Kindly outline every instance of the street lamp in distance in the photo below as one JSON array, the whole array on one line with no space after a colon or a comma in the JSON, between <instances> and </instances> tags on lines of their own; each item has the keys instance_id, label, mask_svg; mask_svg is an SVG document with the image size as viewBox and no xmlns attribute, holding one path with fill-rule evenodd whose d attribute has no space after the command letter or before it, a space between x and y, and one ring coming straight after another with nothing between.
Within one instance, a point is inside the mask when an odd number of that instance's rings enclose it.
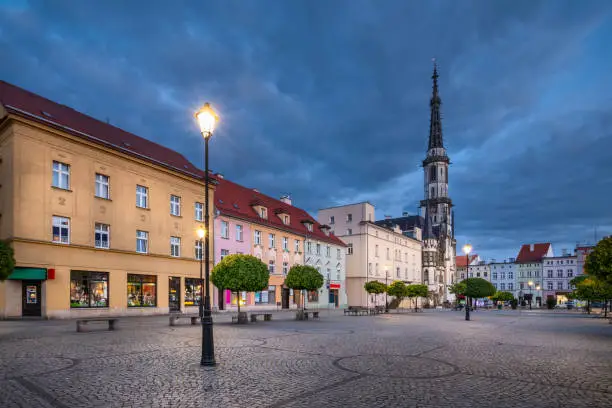
<instances>
[{"instance_id":1,"label":"street lamp in distance","mask_svg":"<svg viewBox=\"0 0 612 408\"><path fill-rule=\"evenodd\" d=\"M202 238L204 238L204 258L205 280L205 288L204 307L201 319L202 331L202 346L201 365L206 366L212 366L216 365L214 350L213 324L210 300L210 255L209 251L210 245L210 235L205 232L210 231L209 224L209 186L210 182L209 171L209 152L208 154L209 141L212 137L218 119L217 115L209 103L205 103L201 109L194 115L200 128L201 134L205 142L204 152L205 170L205 177L204 233Z\"/></svg>"},{"instance_id":2,"label":"street lamp in distance","mask_svg":"<svg viewBox=\"0 0 612 408\"><path fill-rule=\"evenodd\" d=\"M529 303L529 310L532 310L532 291L533 281L529 281L528 284L530 292Z\"/></svg>"},{"instance_id":3,"label":"street lamp in distance","mask_svg":"<svg viewBox=\"0 0 612 408\"><path fill-rule=\"evenodd\" d=\"M466 312L465 316L465 320L468 321L470 320L470 314L468 296L467 296L469 281L469 255L472 250L472 247L469 243L463 246L463 252L465 253L466 257L466 294L465 296L466 304L465 308Z\"/></svg>"}]
</instances>

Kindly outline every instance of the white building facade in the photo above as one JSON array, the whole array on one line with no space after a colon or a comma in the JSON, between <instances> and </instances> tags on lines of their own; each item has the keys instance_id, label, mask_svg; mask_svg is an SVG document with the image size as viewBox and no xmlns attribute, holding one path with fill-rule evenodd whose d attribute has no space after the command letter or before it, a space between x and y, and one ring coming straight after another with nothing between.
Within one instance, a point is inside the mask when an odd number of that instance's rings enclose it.
<instances>
[{"instance_id":1,"label":"white building facade","mask_svg":"<svg viewBox=\"0 0 612 408\"><path fill-rule=\"evenodd\" d=\"M317 293L312 292L308 294L308 307L313 308L343 308L347 306L346 281L346 247L337 245L332 242L327 242L312 236L306 236L304 243L304 264L315 267L323 276L325 280L324 286ZM330 227L326 225L322 225L319 227L328 237L330 233Z\"/></svg>"},{"instance_id":2,"label":"white building facade","mask_svg":"<svg viewBox=\"0 0 612 408\"><path fill-rule=\"evenodd\" d=\"M555 256L553 250L551 243L537 243L535 244L523 244L516 259L516 269L519 301L523 300L527 294L532 295L532 306L540 307L543 303L544 282L543 277L543 259Z\"/></svg>"},{"instance_id":3,"label":"white building facade","mask_svg":"<svg viewBox=\"0 0 612 408\"><path fill-rule=\"evenodd\" d=\"M499 291L511 292L517 298L516 287L516 276L514 259L510 258L509 260L502 262L497 262L493 261L488 265L490 270L491 282L496 288Z\"/></svg>"},{"instance_id":4,"label":"white building facade","mask_svg":"<svg viewBox=\"0 0 612 408\"><path fill-rule=\"evenodd\" d=\"M559 303L567 302L568 296L572 291L572 287L570 281L580 273L578 266L577 256L571 255L565 251L561 256L553 257L547 257L543 259L543 298L545 302L547 297L553 297Z\"/></svg>"},{"instance_id":5,"label":"white building facade","mask_svg":"<svg viewBox=\"0 0 612 408\"><path fill-rule=\"evenodd\" d=\"M408 284L421 283L421 241L409 236L403 235L399 226L394 229L375 223L375 210L373 205L367 202L328 208L319 210L317 219L320 223L328 225L335 234L347 244L346 253L346 282L348 305L366 307L376 305L384 305L385 299L384 295L371 296L366 293L364 287L365 283L374 280L389 284L396 280L400 280ZM421 231L417 231L417 237Z\"/></svg>"}]
</instances>

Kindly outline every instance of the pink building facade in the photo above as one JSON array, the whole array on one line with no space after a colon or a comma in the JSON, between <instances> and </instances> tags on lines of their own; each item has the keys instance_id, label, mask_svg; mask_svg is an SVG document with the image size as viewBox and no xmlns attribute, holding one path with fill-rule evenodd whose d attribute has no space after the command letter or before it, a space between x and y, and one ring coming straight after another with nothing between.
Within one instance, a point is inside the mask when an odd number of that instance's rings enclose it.
<instances>
[{"instance_id":1,"label":"pink building facade","mask_svg":"<svg viewBox=\"0 0 612 408\"><path fill-rule=\"evenodd\" d=\"M251 254L252 244L252 233L250 224L243 220L228 217L221 215L217 215L214 220L214 265L218 264L224 256L231 254ZM232 295L228 290L221 294L216 289L213 300L219 309L225 309L232 301Z\"/></svg>"}]
</instances>

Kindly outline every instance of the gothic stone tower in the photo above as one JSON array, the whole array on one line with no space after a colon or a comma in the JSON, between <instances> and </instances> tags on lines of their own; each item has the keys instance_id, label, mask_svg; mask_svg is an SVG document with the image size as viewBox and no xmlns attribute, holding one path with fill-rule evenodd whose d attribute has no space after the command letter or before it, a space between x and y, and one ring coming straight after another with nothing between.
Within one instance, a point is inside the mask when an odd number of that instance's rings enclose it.
<instances>
[{"instance_id":1,"label":"gothic stone tower","mask_svg":"<svg viewBox=\"0 0 612 408\"><path fill-rule=\"evenodd\" d=\"M425 220L423 239L423 282L428 285L430 296L436 306L449 298L448 287L452 282L455 270L455 258L456 242L454 238L454 212L452 212L452 202L448 194L448 169L450 161L444 148L440 113L441 99L438 92L438 79L437 64L434 62L433 78L433 91L430 103L430 127L428 147L426 157L422 164L424 169L424 200L420 201L421 213Z\"/></svg>"}]
</instances>

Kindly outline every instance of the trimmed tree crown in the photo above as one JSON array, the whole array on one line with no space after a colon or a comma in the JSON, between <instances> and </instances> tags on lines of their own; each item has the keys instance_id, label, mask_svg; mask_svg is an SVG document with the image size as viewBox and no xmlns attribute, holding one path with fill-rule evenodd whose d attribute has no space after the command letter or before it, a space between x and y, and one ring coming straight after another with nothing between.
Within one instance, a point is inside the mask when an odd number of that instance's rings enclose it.
<instances>
[{"instance_id":1,"label":"trimmed tree crown","mask_svg":"<svg viewBox=\"0 0 612 408\"><path fill-rule=\"evenodd\" d=\"M211 280L217 288L229 290L233 292L255 292L260 291L268 286L269 276L269 272L267 266L259 259L251 255L233 254L224 257L213 269L211 276Z\"/></svg>"},{"instance_id":2,"label":"trimmed tree crown","mask_svg":"<svg viewBox=\"0 0 612 408\"><path fill-rule=\"evenodd\" d=\"M306 265L293 265L289 271L285 280L285 285L290 288L296 290L307 290L311 291L316 290L322 287L324 282L324 278L314 267Z\"/></svg>"}]
</instances>

